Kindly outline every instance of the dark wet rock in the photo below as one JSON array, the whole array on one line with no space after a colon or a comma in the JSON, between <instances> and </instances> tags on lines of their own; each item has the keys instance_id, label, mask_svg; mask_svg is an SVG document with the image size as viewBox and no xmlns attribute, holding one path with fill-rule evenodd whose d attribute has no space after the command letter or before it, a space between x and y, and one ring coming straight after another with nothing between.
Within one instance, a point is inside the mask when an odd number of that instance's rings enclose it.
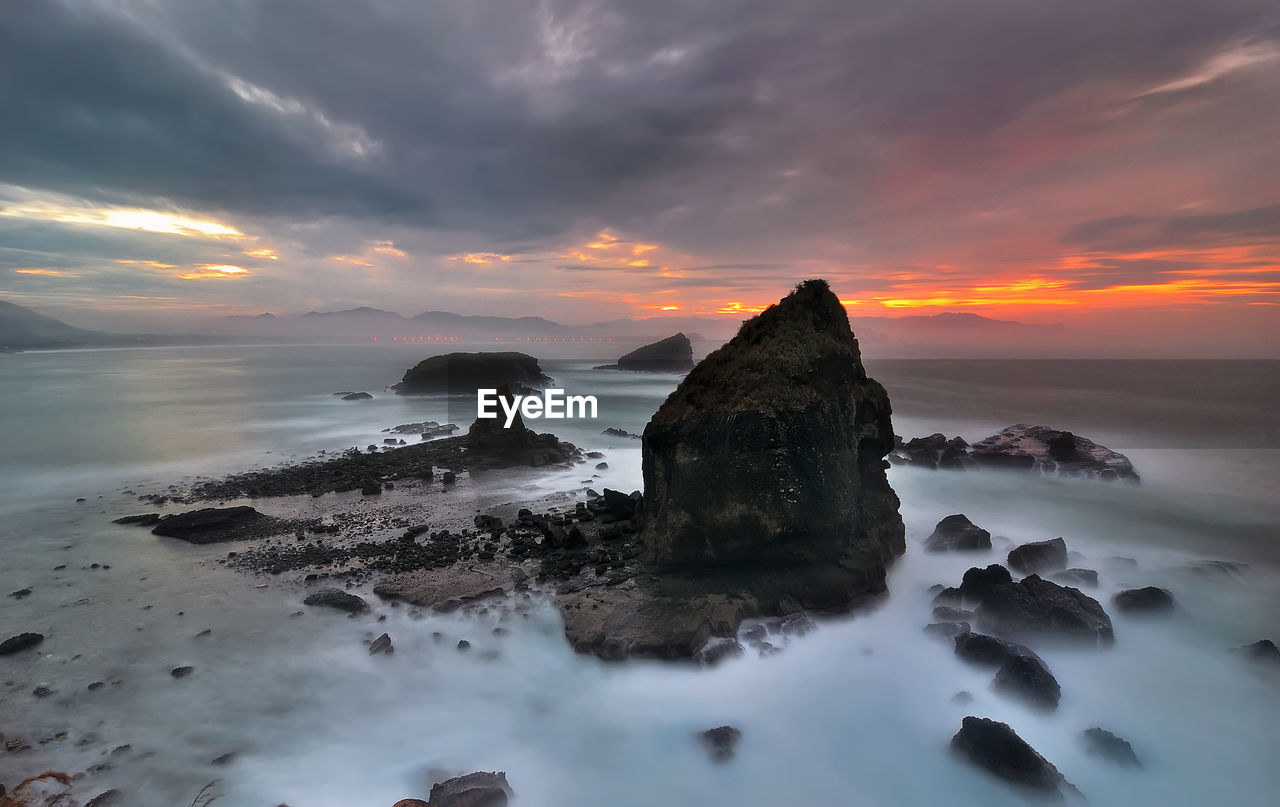
<instances>
[{"instance_id":1,"label":"dark wet rock","mask_svg":"<svg viewBox=\"0 0 1280 807\"><path fill-rule=\"evenodd\" d=\"M606 512L615 520L628 520L635 517L637 508L640 502L640 498L638 492L627 494L612 489L604 488L601 498Z\"/></svg>"},{"instance_id":2,"label":"dark wet rock","mask_svg":"<svg viewBox=\"0 0 1280 807\"><path fill-rule=\"evenodd\" d=\"M156 535L175 538L195 544L204 544L262 537L277 531L283 531L282 522L267 516L248 506L237 506L224 508L207 508L164 516L157 522L151 532Z\"/></svg>"},{"instance_id":3,"label":"dark wet rock","mask_svg":"<svg viewBox=\"0 0 1280 807\"><path fill-rule=\"evenodd\" d=\"M738 335L695 367L649 422L642 441L644 499L606 492L606 508L633 508L639 528L641 572L618 586L581 586L558 597L570 642L576 649L609 658L636 656L690 659L712 638L733 637L743 619L812 611L843 612L884 593L886 568L905 548L897 498L885 478L883 458L892 445L889 402L883 387L867 377L843 307L823 281L809 281L784 300L743 325Z\"/></svg>"},{"instance_id":4,"label":"dark wet rock","mask_svg":"<svg viewBox=\"0 0 1280 807\"><path fill-rule=\"evenodd\" d=\"M378 496L382 494L383 488L381 483L374 481L369 481L362 485L360 489L361 496Z\"/></svg>"},{"instance_id":5,"label":"dark wet rock","mask_svg":"<svg viewBox=\"0 0 1280 807\"><path fill-rule=\"evenodd\" d=\"M394 648L391 637L386 632L375 638L368 648L370 655L383 654L393 654Z\"/></svg>"},{"instance_id":6,"label":"dark wet rock","mask_svg":"<svg viewBox=\"0 0 1280 807\"><path fill-rule=\"evenodd\" d=\"M609 369L656 372L684 372L690 370L694 365L692 357L692 346L688 337L681 332L660 341L643 346L622 356L616 364L599 366L594 369Z\"/></svg>"},{"instance_id":7,"label":"dark wet rock","mask_svg":"<svg viewBox=\"0 0 1280 807\"><path fill-rule=\"evenodd\" d=\"M304 599L303 604L309 606L327 607L354 614L363 613L369 610L369 606L365 600L358 596L336 588L327 588L309 595Z\"/></svg>"},{"instance_id":8,"label":"dark wet rock","mask_svg":"<svg viewBox=\"0 0 1280 807\"><path fill-rule=\"evenodd\" d=\"M1070 568L1050 575L1053 580L1066 585L1077 586L1097 587L1099 580L1098 571L1085 568Z\"/></svg>"},{"instance_id":9,"label":"dark wet rock","mask_svg":"<svg viewBox=\"0 0 1280 807\"><path fill-rule=\"evenodd\" d=\"M1086 750L1090 755L1096 756L1122 766L1141 767L1141 763L1130 743L1122 738L1109 731L1099 727L1092 727L1084 731L1081 736Z\"/></svg>"},{"instance_id":10,"label":"dark wet rock","mask_svg":"<svg viewBox=\"0 0 1280 807\"><path fill-rule=\"evenodd\" d=\"M745 652L743 647L736 639L724 638L704 646L695 656L695 660L704 666L714 666L728 659L741 657Z\"/></svg>"},{"instance_id":11,"label":"dark wet rock","mask_svg":"<svg viewBox=\"0 0 1280 807\"><path fill-rule=\"evenodd\" d=\"M939 586L936 591L931 591L934 595L932 602L933 605L948 605L957 606L961 604L963 600L963 596L961 590L956 587L943 587Z\"/></svg>"},{"instance_id":12,"label":"dark wet rock","mask_svg":"<svg viewBox=\"0 0 1280 807\"><path fill-rule=\"evenodd\" d=\"M158 523L162 517L157 513L146 513L121 517L113 520L112 523L124 525L152 526Z\"/></svg>"},{"instance_id":13,"label":"dark wet rock","mask_svg":"<svg viewBox=\"0 0 1280 807\"><path fill-rule=\"evenodd\" d=\"M8 656L40 645L45 639L43 634L32 632L25 632L9 638L0 643L0 656Z\"/></svg>"},{"instance_id":14,"label":"dark wet rock","mask_svg":"<svg viewBox=\"0 0 1280 807\"><path fill-rule=\"evenodd\" d=\"M194 667L187 665L173 668L171 671L171 676L176 679L181 679L190 676L194 671Z\"/></svg>"},{"instance_id":15,"label":"dark wet rock","mask_svg":"<svg viewBox=\"0 0 1280 807\"><path fill-rule=\"evenodd\" d=\"M366 392L360 391L362 392L352 392L341 397L341 400L346 401L356 401L373 399L374 396Z\"/></svg>"},{"instance_id":16,"label":"dark wet rock","mask_svg":"<svg viewBox=\"0 0 1280 807\"><path fill-rule=\"evenodd\" d=\"M1007 560L1009 568L1025 574L1035 573L1040 574L1062 570L1066 568L1068 561L1065 541L1061 537L1050 540L1023 544L1010 551Z\"/></svg>"},{"instance_id":17,"label":"dark wet rock","mask_svg":"<svg viewBox=\"0 0 1280 807\"><path fill-rule=\"evenodd\" d=\"M1020 581L995 586L983 599L976 612L978 624L985 630L1010 637L1052 636L1092 646L1109 645L1114 641L1113 627L1109 616L1097 601L1075 588L1064 587L1030 574Z\"/></svg>"},{"instance_id":18,"label":"dark wet rock","mask_svg":"<svg viewBox=\"0 0 1280 807\"><path fill-rule=\"evenodd\" d=\"M1031 793L1060 798L1064 789L1073 793L1076 789L1069 784L1057 769L1019 736L1009 725L985 718L968 716L963 719L961 729L953 737L950 744L953 750L973 764L1010 783Z\"/></svg>"},{"instance_id":19,"label":"dark wet rock","mask_svg":"<svg viewBox=\"0 0 1280 807\"><path fill-rule=\"evenodd\" d=\"M1170 592L1158 587L1148 586L1141 588L1124 590L1113 596L1113 604L1122 611L1129 614L1151 614L1166 613L1172 611L1174 607L1174 598Z\"/></svg>"},{"instance_id":20,"label":"dark wet rock","mask_svg":"<svg viewBox=\"0 0 1280 807\"><path fill-rule=\"evenodd\" d=\"M237 756L236 752L228 752L218 756L211 760L210 764L217 766L225 766L234 761Z\"/></svg>"},{"instance_id":21,"label":"dark wet rock","mask_svg":"<svg viewBox=\"0 0 1280 807\"><path fill-rule=\"evenodd\" d=\"M720 763L727 762L733 757L736 747L742 736L742 732L734 726L726 725L700 732L699 737L713 761Z\"/></svg>"},{"instance_id":22,"label":"dark wet rock","mask_svg":"<svg viewBox=\"0 0 1280 807\"><path fill-rule=\"evenodd\" d=\"M969 622L961 621L959 622L940 622L927 624L924 628L925 633L936 638L949 640L970 633L971 629L971 625Z\"/></svg>"},{"instance_id":23,"label":"dark wet rock","mask_svg":"<svg viewBox=\"0 0 1280 807\"><path fill-rule=\"evenodd\" d=\"M21 600L31 595L33 590L29 587L20 589L10 593L8 596L12 598Z\"/></svg>"},{"instance_id":24,"label":"dark wet rock","mask_svg":"<svg viewBox=\"0 0 1280 807\"><path fill-rule=\"evenodd\" d=\"M925 548L931 551L970 551L987 550L991 548L991 536L988 531L975 525L964 514L952 514L939 521L934 530L925 542Z\"/></svg>"},{"instance_id":25,"label":"dark wet rock","mask_svg":"<svg viewBox=\"0 0 1280 807\"><path fill-rule=\"evenodd\" d=\"M957 656L969 662L983 666L998 667L1004 664L1009 658L1022 657L1039 658L1033 651L1022 645L996 637L975 633L967 633L955 637L954 647Z\"/></svg>"},{"instance_id":26,"label":"dark wet rock","mask_svg":"<svg viewBox=\"0 0 1280 807\"><path fill-rule=\"evenodd\" d=\"M431 807L506 807L513 792L508 783L504 772L475 772L438 783L432 786L428 800Z\"/></svg>"},{"instance_id":27,"label":"dark wet rock","mask_svg":"<svg viewBox=\"0 0 1280 807\"><path fill-rule=\"evenodd\" d=\"M951 606L942 605L933 607L932 616L935 620L944 621L972 621L975 617L975 613L969 610L958 608Z\"/></svg>"},{"instance_id":28,"label":"dark wet rock","mask_svg":"<svg viewBox=\"0 0 1280 807\"><path fill-rule=\"evenodd\" d=\"M433 421L425 421L398 425L384 430L383 432L406 435L417 434L423 439L432 439L436 437L452 435L459 427L455 424L443 424Z\"/></svg>"},{"instance_id":29,"label":"dark wet rock","mask_svg":"<svg viewBox=\"0 0 1280 807\"><path fill-rule=\"evenodd\" d=\"M993 684L996 691L1018 698L1035 707L1051 710L1057 708L1061 695L1061 688L1059 683L1040 658L1031 655L1019 654L1008 656L998 669Z\"/></svg>"},{"instance_id":30,"label":"dark wet rock","mask_svg":"<svg viewBox=\"0 0 1280 807\"><path fill-rule=\"evenodd\" d=\"M536 358L520 352L455 352L425 359L406 372L401 381L391 388L401 395L445 394L458 395L473 395L479 389L495 389L506 386L518 392L530 388L550 385L554 381L544 374Z\"/></svg>"},{"instance_id":31,"label":"dark wet rock","mask_svg":"<svg viewBox=\"0 0 1280 807\"><path fill-rule=\"evenodd\" d=\"M457 479L456 473L451 470L446 470L441 475L441 483L445 485L451 485L456 483Z\"/></svg>"},{"instance_id":32,"label":"dark wet rock","mask_svg":"<svg viewBox=\"0 0 1280 807\"><path fill-rule=\"evenodd\" d=\"M964 470L970 463L967 457L968 443L958 436L950 439L940 433L935 433L926 437L914 438L903 443L900 438L895 441L895 449L889 456L889 460L895 464L910 465L930 469Z\"/></svg>"},{"instance_id":33,"label":"dark wet rock","mask_svg":"<svg viewBox=\"0 0 1280 807\"><path fill-rule=\"evenodd\" d=\"M984 568L974 566L965 572L959 589L963 601L969 603L980 604L995 587L1009 584L1013 582L1011 574L1004 566L997 564L991 564Z\"/></svg>"},{"instance_id":34,"label":"dark wet rock","mask_svg":"<svg viewBox=\"0 0 1280 807\"><path fill-rule=\"evenodd\" d=\"M1106 481L1122 480L1137 482L1139 478L1129 459L1121 454L1073 433L1036 425L1016 424L972 445L967 455L977 465L1039 472L1048 475L1097 478Z\"/></svg>"},{"instance_id":35,"label":"dark wet rock","mask_svg":"<svg viewBox=\"0 0 1280 807\"><path fill-rule=\"evenodd\" d=\"M463 639L458 641L456 645L456 649L460 651L466 651L471 648L471 644L467 639Z\"/></svg>"},{"instance_id":36,"label":"dark wet rock","mask_svg":"<svg viewBox=\"0 0 1280 807\"><path fill-rule=\"evenodd\" d=\"M86 802L85 807L121 807L124 803L123 793L117 789L111 789L99 794Z\"/></svg>"},{"instance_id":37,"label":"dark wet rock","mask_svg":"<svg viewBox=\"0 0 1280 807\"><path fill-rule=\"evenodd\" d=\"M53 690L50 686L41 684L36 687L32 691L32 695L37 698L46 698L53 694Z\"/></svg>"},{"instance_id":38,"label":"dark wet rock","mask_svg":"<svg viewBox=\"0 0 1280 807\"><path fill-rule=\"evenodd\" d=\"M1239 652L1252 661L1280 665L1280 649L1272 640L1263 639L1239 648Z\"/></svg>"}]
</instances>

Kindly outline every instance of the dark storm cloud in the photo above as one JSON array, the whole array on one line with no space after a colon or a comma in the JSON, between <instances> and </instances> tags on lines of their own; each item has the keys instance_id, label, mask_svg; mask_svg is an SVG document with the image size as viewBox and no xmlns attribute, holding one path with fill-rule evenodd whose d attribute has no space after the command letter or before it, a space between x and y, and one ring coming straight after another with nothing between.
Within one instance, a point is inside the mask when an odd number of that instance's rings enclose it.
<instances>
[{"instance_id":1,"label":"dark storm cloud","mask_svg":"<svg viewBox=\"0 0 1280 807\"><path fill-rule=\"evenodd\" d=\"M1263 23L1268 3L1214 0L1128 0L1101 8L1078 4L797 2L703 3L549 2L352 3L338 0L222 3L6 3L0 11L0 87L12 125L0 131L0 177L11 183L88 194L152 196L221 209L292 216L348 214L481 230L501 239L564 231L580 218L657 222L674 207L688 211L664 227L687 237L708 224L723 238L736 222L765 227L831 227L832 180L854 183L873 167L875 145L907 135L932 142L931 157L945 164L981 156L985 137L1055 92L1102 75L1152 83L1191 66L1228 40ZM752 209L752 201L779 190L794 203L782 211ZM343 137L364 141L364 155L334 152ZM808 171L797 182L779 182L775 173L792 167Z\"/></svg>"}]
</instances>

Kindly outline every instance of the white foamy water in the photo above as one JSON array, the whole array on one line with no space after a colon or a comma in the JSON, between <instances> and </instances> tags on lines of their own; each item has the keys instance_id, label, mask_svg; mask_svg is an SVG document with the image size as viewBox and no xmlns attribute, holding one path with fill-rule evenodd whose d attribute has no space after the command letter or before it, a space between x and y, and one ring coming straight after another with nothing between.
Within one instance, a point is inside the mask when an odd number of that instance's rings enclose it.
<instances>
[{"instance_id":1,"label":"white foamy water","mask_svg":"<svg viewBox=\"0 0 1280 807\"><path fill-rule=\"evenodd\" d=\"M108 523L113 517L147 509L134 498L190 474L211 475L381 440L381 428L447 415L440 400L396 398L380 391L421 355L403 350L350 346L326 348L208 348L17 355L0 358L4 440L0 593L32 587L26 599L0 598L0 634L35 630L49 635L38 651L0 659L0 732L29 741L33 750L0 755L0 782L52 767L89 772L80 785L88 795L118 786L137 807L184 805L211 779L228 805L386 805L426 793L437 771L506 770L521 806L676 805L1010 805L1023 803L1004 786L950 757L946 743L967 713L1007 721L1098 805L1270 805L1280 781L1280 675L1247 663L1227 650L1277 633L1280 580L1274 565L1280 511L1265 482L1276 479L1277 451L1164 446L1156 434L1131 453L1145 484L1133 487L982 473L953 474L894 468L890 478L902 498L910 549L890 573L888 600L870 614L826 622L767 659L750 654L710 670L653 663L606 664L570 651L553 608L532 599L471 614L411 616L410 609L377 602L373 615L354 619L301 607L302 590L285 580L239 576L212 563L232 546L193 547ZM1180 607L1168 620L1132 620L1112 609L1117 645L1102 652L1035 646L1063 685L1062 705L1052 714L1036 713L990 691L992 671L968 666L920 630L930 620L930 584L956 584L967 566L999 561L1014 543L1062 536L1077 554L1072 565L1100 569L1100 602L1121 588L1152 583L1172 590ZM550 372L565 389L601 396L600 421L558 423L554 430L584 447L603 451L610 468L498 475L459 484L460 502L514 501L581 486L639 488L639 443L598 436L606 425L638 432L677 378L591 372L580 364L550 363ZM1040 399L1003 398L998 417L955 405L942 417L912 383L894 387L895 366L874 369L894 397L898 431L909 436L937 430L980 438L989 422L1035 421ZM926 555L918 546L941 516L961 511L996 535L997 549L982 556ZM1078 734L1097 724L1128 738L1146 765L1140 772L1116 768L1083 752ZM726 722L742 728L744 738L732 763L712 765L694 733ZM1248 561L1251 570L1235 582L1206 579L1184 568L1203 558ZM1141 410L1122 423L1054 422L1100 440L1141 431ZM395 655L370 657L363 642L386 630L396 642ZM331 391L368 389L375 401L339 403ZM1107 561L1117 554L1137 560L1136 571ZM171 668L193 665L193 675L175 681ZM974 695L967 705L951 700L962 689ZM41 683L54 691L44 699L31 694Z\"/></svg>"}]
</instances>

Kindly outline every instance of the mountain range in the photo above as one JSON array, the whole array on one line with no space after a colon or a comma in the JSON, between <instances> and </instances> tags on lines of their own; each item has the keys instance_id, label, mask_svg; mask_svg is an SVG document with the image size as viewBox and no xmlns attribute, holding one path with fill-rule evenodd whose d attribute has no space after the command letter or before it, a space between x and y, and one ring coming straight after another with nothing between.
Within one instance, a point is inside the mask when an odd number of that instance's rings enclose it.
<instances>
[{"instance_id":1,"label":"mountain range","mask_svg":"<svg viewBox=\"0 0 1280 807\"><path fill-rule=\"evenodd\" d=\"M545 343L567 343L566 348L579 349L584 342L593 344L592 355L619 355L631 347L681 331L691 336L697 355L705 354L732 336L741 322L734 317L660 317L609 320L585 325L567 325L536 316L504 317L429 311L411 317L390 311L367 307L292 315L227 316L192 322L186 334L136 336L81 329L16 304L0 301L0 349L8 349L257 340L308 341L455 341L463 345L528 342L543 345L542 352L552 351ZM851 321L863 347L885 357L956 357L978 355L1060 355L1082 344L1079 335L1060 324L1042 325L990 318L970 313L943 313L896 318L851 316Z\"/></svg>"}]
</instances>

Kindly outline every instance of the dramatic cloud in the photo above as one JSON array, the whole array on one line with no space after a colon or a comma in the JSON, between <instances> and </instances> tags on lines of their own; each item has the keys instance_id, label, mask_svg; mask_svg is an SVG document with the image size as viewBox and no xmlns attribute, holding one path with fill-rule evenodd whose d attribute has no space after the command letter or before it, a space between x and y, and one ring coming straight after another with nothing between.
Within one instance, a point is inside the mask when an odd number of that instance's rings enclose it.
<instances>
[{"instance_id":1,"label":"dramatic cloud","mask_svg":"<svg viewBox=\"0 0 1280 807\"><path fill-rule=\"evenodd\" d=\"M959 310L1062 319L1076 311L1280 303L1280 156L1273 145L1280 119L1280 17L1272 0L1118 0L1105 4L836 0L630 3L617 0L268 1L45 0L0 4L0 290L8 299L54 309L289 311L371 305L412 313L431 308L585 321L658 312L736 316L764 304L803 276L830 276L854 313Z\"/></svg>"}]
</instances>

